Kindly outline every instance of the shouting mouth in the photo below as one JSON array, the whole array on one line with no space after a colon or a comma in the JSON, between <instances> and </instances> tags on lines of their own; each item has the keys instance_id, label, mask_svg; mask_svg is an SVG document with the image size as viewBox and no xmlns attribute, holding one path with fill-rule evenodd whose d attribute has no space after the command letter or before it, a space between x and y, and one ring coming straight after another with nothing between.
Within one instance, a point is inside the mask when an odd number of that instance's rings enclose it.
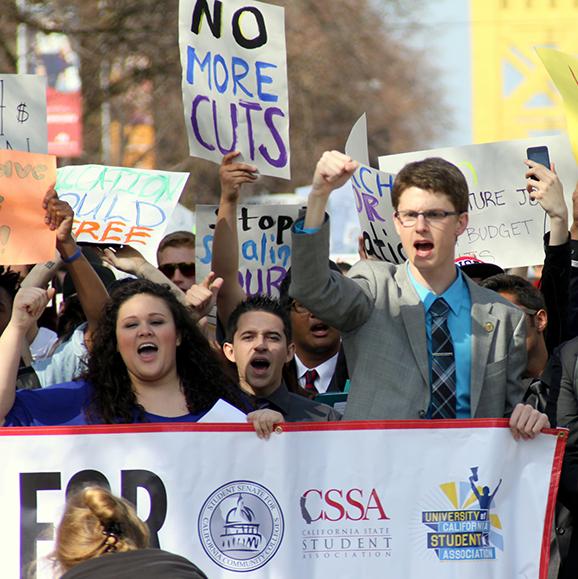
<instances>
[{"instance_id":1,"label":"shouting mouth","mask_svg":"<svg viewBox=\"0 0 578 579\"><path fill-rule=\"evenodd\" d=\"M250 365L252 369L254 374L257 376L265 375L270 367L270 362L268 359L261 357L255 357L250 361Z\"/></svg>"},{"instance_id":2,"label":"shouting mouth","mask_svg":"<svg viewBox=\"0 0 578 579\"><path fill-rule=\"evenodd\" d=\"M416 256L419 257L426 258L430 256L433 250L434 246L432 242L427 240L421 240L414 242L414 247L416 251Z\"/></svg>"},{"instance_id":3,"label":"shouting mouth","mask_svg":"<svg viewBox=\"0 0 578 579\"><path fill-rule=\"evenodd\" d=\"M320 322L313 324L310 328L310 332L316 337L326 337L329 331L329 326L321 322Z\"/></svg>"},{"instance_id":4,"label":"shouting mouth","mask_svg":"<svg viewBox=\"0 0 578 579\"><path fill-rule=\"evenodd\" d=\"M158 351L158 346L153 343L144 343L139 345L137 349L137 353L142 360L147 361L153 359Z\"/></svg>"}]
</instances>

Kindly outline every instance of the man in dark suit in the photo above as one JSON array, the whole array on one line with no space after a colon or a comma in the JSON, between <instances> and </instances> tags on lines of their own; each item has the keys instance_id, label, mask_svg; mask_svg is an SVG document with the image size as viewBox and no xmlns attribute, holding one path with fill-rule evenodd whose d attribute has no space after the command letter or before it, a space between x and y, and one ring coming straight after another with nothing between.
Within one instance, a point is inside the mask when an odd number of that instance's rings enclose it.
<instances>
[{"instance_id":1,"label":"man in dark suit","mask_svg":"<svg viewBox=\"0 0 578 579\"><path fill-rule=\"evenodd\" d=\"M270 409L281 413L286 422L339 420L342 416L330 406L319 403L289 391L281 378L284 365L292 359L294 352L289 319L286 311L277 300L264 296L252 296L238 304L229 317L227 331L227 338L223 346L223 351L228 360L236 365L240 387L258 409Z\"/></svg>"},{"instance_id":2,"label":"man in dark suit","mask_svg":"<svg viewBox=\"0 0 578 579\"><path fill-rule=\"evenodd\" d=\"M291 280L291 269L290 267L280 287L280 301L290 316L295 352L293 359L287 364L284 370L284 380L290 390L294 392L304 393L311 397L315 397L319 394L343 392L348 378L348 371L344 353L341 344L341 335L339 331L320 320L304 306L290 297L288 292ZM335 271L340 271L335 263L330 262L330 267Z\"/></svg>"},{"instance_id":3,"label":"man in dark suit","mask_svg":"<svg viewBox=\"0 0 578 579\"><path fill-rule=\"evenodd\" d=\"M437 157L407 165L396 176L392 193L396 229L409 260L400 266L369 260L357 263L346 277L335 274L328 268L329 246L329 225L324 215L330 191L343 185L358 167L357 163L341 152L325 152L317 165L305 219L294 226L291 295L321 319L341 331L352 381L345 419L391 419L497 417L509 416L514 437L532 437L549 424L547 417L528 405L520 404L524 391L520 378L526 363L524 314L494 292L479 287L458 271L454 263L456 239L465 231L468 221L468 185L457 167Z\"/></svg>"}]
</instances>

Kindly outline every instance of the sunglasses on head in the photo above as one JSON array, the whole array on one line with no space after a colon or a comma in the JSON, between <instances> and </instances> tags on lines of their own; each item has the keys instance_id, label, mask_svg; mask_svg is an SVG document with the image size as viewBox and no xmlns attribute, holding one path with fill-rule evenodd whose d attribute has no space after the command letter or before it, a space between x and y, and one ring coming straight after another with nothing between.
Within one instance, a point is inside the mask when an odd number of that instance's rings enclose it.
<instances>
[{"instance_id":1,"label":"sunglasses on head","mask_svg":"<svg viewBox=\"0 0 578 579\"><path fill-rule=\"evenodd\" d=\"M171 279L177 269L185 276L190 277L194 276L196 271L195 264L194 262L181 262L177 263L166 263L162 265L157 268L167 277Z\"/></svg>"}]
</instances>

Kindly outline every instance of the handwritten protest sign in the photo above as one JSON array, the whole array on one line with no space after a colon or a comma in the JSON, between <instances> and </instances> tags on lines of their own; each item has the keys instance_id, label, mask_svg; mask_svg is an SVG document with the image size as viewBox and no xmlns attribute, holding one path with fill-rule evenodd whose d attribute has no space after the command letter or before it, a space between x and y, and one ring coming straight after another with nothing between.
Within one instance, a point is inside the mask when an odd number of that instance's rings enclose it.
<instances>
[{"instance_id":1,"label":"handwritten protest sign","mask_svg":"<svg viewBox=\"0 0 578 579\"><path fill-rule=\"evenodd\" d=\"M277 297L279 293L279 287L291 262L291 228L298 215L300 207L295 205L244 205L238 207L239 267L239 282L246 294L250 295L261 293ZM210 271L212 256L213 231L216 224L217 206L207 205L198 205L196 209L197 226L196 247L196 263L197 279L203 279Z\"/></svg>"},{"instance_id":2,"label":"handwritten protest sign","mask_svg":"<svg viewBox=\"0 0 578 579\"><path fill-rule=\"evenodd\" d=\"M54 258L56 243L56 234L47 227L44 221L44 211L42 201L46 193L56 181L56 160L53 156L8 150L0 150L0 265L23 265L47 261Z\"/></svg>"},{"instance_id":3,"label":"handwritten protest sign","mask_svg":"<svg viewBox=\"0 0 578 579\"><path fill-rule=\"evenodd\" d=\"M154 263L154 253L159 242L162 238L169 218L180 196L188 177L188 173L180 173L122 167L112 167L96 165L62 167L58 169L56 188L60 199L67 201L75 212L74 232L79 242L98 244L126 244L136 248Z\"/></svg>"},{"instance_id":4,"label":"handwritten protest sign","mask_svg":"<svg viewBox=\"0 0 578 579\"><path fill-rule=\"evenodd\" d=\"M578 58L550 48L535 48L553 81L563 98L569 136L572 143L573 150L576 161L578 161Z\"/></svg>"},{"instance_id":5,"label":"handwritten protest sign","mask_svg":"<svg viewBox=\"0 0 578 579\"><path fill-rule=\"evenodd\" d=\"M48 152L48 147L46 103L46 78L41 76L29 75L0 74L0 148L44 154Z\"/></svg>"},{"instance_id":6,"label":"handwritten protest sign","mask_svg":"<svg viewBox=\"0 0 578 579\"><path fill-rule=\"evenodd\" d=\"M355 124L348 138L345 149L347 155L362 163L351 178L351 184L364 242L365 250L368 256L392 263L398 264L404 262L406 258L400 239L395 230L391 200L391 191L393 184L394 176L369 167L367 148L367 127L365 113Z\"/></svg>"},{"instance_id":7,"label":"handwritten protest sign","mask_svg":"<svg viewBox=\"0 0 578 579\"><path fill-rule=\"evenodd\" d=\"M551 163L555 163L556 170L564 187L567 203L571 208L571 196L576 180L576 165L567 136L549 136L536 138L430 150L379 157L379 164L382 171L394 174L402 168L406 163L431 157L441 157L457 165L465 175L469 188L469 223L464 234L457 239L456 255L474 255L483 261L497 264L504 268L540 264L544 261L543 234L550 228L547 216L537 201L531 201L526 190L525 167L526 148L536 146L548 146Z\"/></svg>"},{"instance_id":8,"label":"handwritten protest sign","mask_svg":"<svg viewBox=\"0 0 578 579\"><path fill-rule=\"evenodd\" d=\"M245 161L254 163L262 174L286 178L290 178L289 119L286 55L283 8L251 0L228 0L224 2L213 0L181 0L179 11L179 36L183 74L182 84L186 127L188 131L190 155L220 163L223 154L239 149Z\"/></svg>"}]
</instances>

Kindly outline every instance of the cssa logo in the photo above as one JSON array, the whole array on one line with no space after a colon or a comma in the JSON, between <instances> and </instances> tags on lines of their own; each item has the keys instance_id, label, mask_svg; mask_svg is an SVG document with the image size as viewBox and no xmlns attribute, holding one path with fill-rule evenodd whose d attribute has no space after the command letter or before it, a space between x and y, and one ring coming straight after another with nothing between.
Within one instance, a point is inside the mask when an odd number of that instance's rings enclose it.
<instances>
[{"instance_id":1,"label":"cssa logo","mask_svg":"<svg viewBox=\"0 0 578 579\"><path fill-rule=\"evenodd\" d=\"M376 521L389 520L375 487L367 494L360 488L344 489L331 488L327 490L311 489L304 492L300 499L301 514L307 524L318 521L340 522L345 521Z\"/></svg>"}]
</instances>

